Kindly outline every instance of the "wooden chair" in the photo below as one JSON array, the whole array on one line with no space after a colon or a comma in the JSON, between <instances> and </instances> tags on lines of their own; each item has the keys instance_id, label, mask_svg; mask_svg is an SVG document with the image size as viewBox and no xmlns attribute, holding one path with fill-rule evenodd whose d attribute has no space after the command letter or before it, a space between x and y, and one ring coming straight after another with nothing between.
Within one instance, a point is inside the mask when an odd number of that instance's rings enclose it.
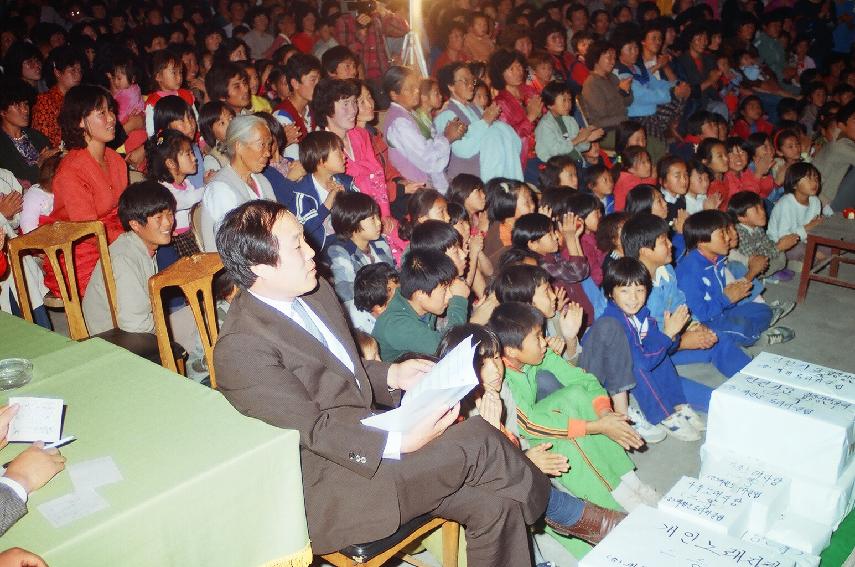
<instances>
[{"instance_id":1,"label":"wooden chair","mask_svg":"<svg viewBox=\"0 0 855 567\"><path fill-rule=\"evenodd\" d=\"M157 340L162 365L178 373L174 358L169 347L170 341L162 297L162 290L171 286L180 288L191 308L201 341L210 376L211 387L217 389L213 361L213 348L218 336L216 311L212 288L214 276L224 268L218 253L201 253L188 257L182 258L161 272L151 277L149 281L149 289L153 310ZM202 296L201 303L199 297L200 292Z\"/></svg>"},{"instance_id":2,"label":"wooden chair","mask_svg":"<svg viewBox=\"0 0 855 567\"><path fill-rule=\"evenodd\" d=\"M457 567L459 547L459 524L453 521L424 515L416 518L401 526L396 533L384 539L365 544L352 545L338 552L321 556L323 559L336 567L380 567L394 557L417 567L427 567L427 565L408 555L401 553L403 549L438 527L442 528L442 567Z\"/></svg>"},{"instance_id":3,"label":"wooden chair","mask_svg":"<svg viewBox=\"0 0 855 567\"><path fill-rule=\"evenodd\" d=\"M15 285L23 315L26 320L33 322L32 306L29 299L22 259L24 253L43 253L56 276L61 300L67 316L70 337L77 341L91 338L83 314L81 297L78 289L74 264L71 260L74 243L93 236L96 240L110 313L114 328L96 336L154 362L159 362L156 338L152 334L127 332L118 328L117 311L117 293L104 224L99 221L83 222L58 222L43 226L9 241L9 253ZM175 355L183 360L183 349L180 345L172 344Z\"/></svg>"},{"instance_id":4,"label":"wooden chair","mask_svg":"<svg viewBox=\"0 0 855 567\"><path fill-rule=\"evenodd\" d=\"M99 220L88 222L59 222L39 227L31 232L9 240L9 252L12 270L21 310L25 319L33 323L32 310L23 269L22 252L29 251L43 252L56 277L62 302L68 321L70 337L75 340L85 339L90 336L83 316L82 303L77 284L74 265L71 261L74 243L88 237L94 236L97 241L98 250L102 263L102 271L113 325L118 327L116 315L116 289L104 225ZM60 252L62 256L62 264L65 268L66 278L62 277L63 271L60 264Z\"/></svg>"}]
</instances>

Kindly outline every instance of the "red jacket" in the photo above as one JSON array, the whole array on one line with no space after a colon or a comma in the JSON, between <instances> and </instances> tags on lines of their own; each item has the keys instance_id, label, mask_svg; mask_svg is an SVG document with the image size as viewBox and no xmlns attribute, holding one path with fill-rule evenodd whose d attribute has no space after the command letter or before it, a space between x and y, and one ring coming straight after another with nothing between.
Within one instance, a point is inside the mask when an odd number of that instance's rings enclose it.
<instances>
[{"instance_id":1,"label":"red jacket","mask_svg":"<svg viewBox=\"0 0 855 567\"><path fill-rule=\"evenodd\" d=\"M494 102L502 109L499 119L510 125L517 133L522 140L521 161L523 170L525 170L527 160L534 155L535 141L534 137L535 123L528 119L525 105L531 97L538 93L529 85L521 85L519 89L522 96L522 102L505 89L495 96Z\"/></svg>"},{"instance_id":2,"label":"red jacket","mask_svg":"<svg viewBox=\"0 0 855 567\"><path fill-rule=\"evenodd\" d=\"M735 121L730 135L746 139L753 133L758 132L762 132L771 136L774 130L774 126L769 122L761 118L754 123L753 127L744 119L741 118Z\"/></svg>"}]
</instances>

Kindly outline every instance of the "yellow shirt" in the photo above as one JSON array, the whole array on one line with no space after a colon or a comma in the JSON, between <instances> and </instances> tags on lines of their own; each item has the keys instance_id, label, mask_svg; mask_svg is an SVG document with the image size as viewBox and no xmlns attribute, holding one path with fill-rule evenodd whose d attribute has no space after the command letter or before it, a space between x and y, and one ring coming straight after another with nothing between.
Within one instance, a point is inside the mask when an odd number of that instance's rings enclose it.
<instances>
[{"instance_id":1,"label":"yellow shirt","mask_svg":"<svg viewBox=\"0 0 855 567\"><path fill-rule=\"evenodd\" d=\"M252 95L251 100L252 104L251 107L253 112L272 112L272 107L270 103L266 98L256 95Z\"/></svg>"}]
</instances>

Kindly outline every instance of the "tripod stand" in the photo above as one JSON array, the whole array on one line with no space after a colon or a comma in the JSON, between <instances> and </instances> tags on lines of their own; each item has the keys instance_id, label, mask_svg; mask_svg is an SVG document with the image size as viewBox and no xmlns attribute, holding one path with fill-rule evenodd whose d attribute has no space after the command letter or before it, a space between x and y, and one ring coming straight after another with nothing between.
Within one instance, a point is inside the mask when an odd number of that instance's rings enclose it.
<instances>
[{"instance_id":1,"label":"tripod stand","mask_svg":"<svg viewBox=\"0 0 855 567\"><path fill-rule=\"evenodd\" d=\"M410 0L409 20L410 24L410 29L404 37L401 54L401 60L403 65L417 69L423 76L428 77L428 71L419 35L416 30L421 20L421 0Z\"/></svg>"}]
</instances>

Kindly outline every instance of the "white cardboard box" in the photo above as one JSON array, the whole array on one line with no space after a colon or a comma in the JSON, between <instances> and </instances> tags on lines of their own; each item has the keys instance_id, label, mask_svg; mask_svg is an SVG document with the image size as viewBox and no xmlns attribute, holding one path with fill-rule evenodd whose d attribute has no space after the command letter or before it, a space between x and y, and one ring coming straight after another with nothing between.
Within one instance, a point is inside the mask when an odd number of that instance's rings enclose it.
<instances>
[{"instance_id":1,"label":"white cardboard box","mask_svg":"<svg viewBox=\"0 0 855 567\"><path fill-rule=\"evenodd\" d=\"M692 522L712 532L738 537L742 536L746 531L751 510L751 500L743 494L737 494L738 488L713 481L702 480L684 476L675 485L658 503L659 510Z\"/></svg>"},{"instance_id":2,"label":"white cardboard box","mask_svg":"<svg viewBox=\"0 0 855 567\"><path fill-rule=\"evenodd\" d=\"M639 506L600 543L581 560L580 567L788 567L796 567L795 559L777 553L770 548L706 530L692 523L646 506Z\"/></svg>"},{"instance_id":3,"label":"white cardboard box","mask_svg":"<svg viewBox=\"0 0 855 567\"><path fill-rule=\"evenodd\" d=\"M778 382L855 404L855 374L850 373L766 352L762 352L753 359L741 372L745 374Z\"/></svg>"},{"instance_id":4,"label":"white cardboard box","mask_svg":"<svg viewBox=\"0 0 855 567\"><path fill-rule=\"evenodd\" d=\"M820 563L820 557L816 555L807 554L797 549L795 549L768 539L758 534L749 532L744 535L742 539L747 541L768 547L777 553L794 559L797 567L818 567Z\"/></svg>"},{"instance_id":5,"label":"white cardboard box","mask_svg":"<svg viewBox=\"0 0 855 567\"><path fill-rule=\"evenodd\" d=\"M726 449L707 443L700 448L701 468L698 478L705 479L712 477L749 477L750 485L758 484L768 490L775 486L782 486L785 491L780 501L768 503L764 498L753 509L748 531L763 534L782 513L788 511L835 529L855 503L855 458L846 468L837 483L827 484L788 473L781 469L752 458L736 454Z\"/></svg>"},{"instance_id":6,"label":"white cardboard box","mask_svg":"<svg viewBox=\"0 0 855 567\"><path fill-rule=\"evenodd\" d=\"M780 383L739 373L713 391L710 403L706 441L714 446L725 447L738 454L757 459L777 468L827 484L835 484L852 456L855 433L855 405Z\"/></svg>"},{"instance_id":7,"label":"white cardboard box","mask_svg":"<svg viewBox=\"0 0 855 567\"><path fill-rule=\"evenodd\" d=\"M832 528L797 515L787 512L775 523L764 536L768 539L799 550L806 554L817 555L829 545Z\"/></svg>"}]
</instances>

